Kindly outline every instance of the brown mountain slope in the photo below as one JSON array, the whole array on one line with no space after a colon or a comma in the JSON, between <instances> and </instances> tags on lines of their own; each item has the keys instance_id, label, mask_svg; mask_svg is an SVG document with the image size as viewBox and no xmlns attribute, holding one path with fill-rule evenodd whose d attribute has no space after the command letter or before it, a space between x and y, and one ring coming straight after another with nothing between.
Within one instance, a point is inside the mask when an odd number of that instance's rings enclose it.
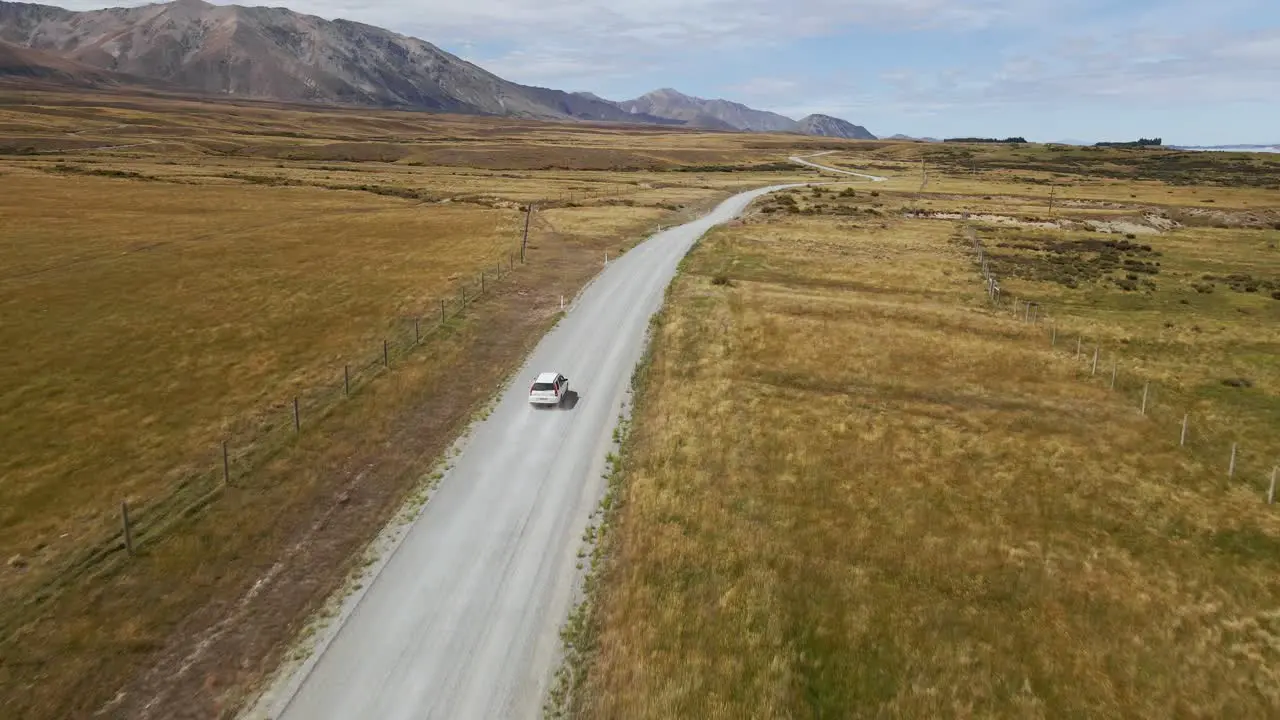
<instances>
[{"instance_id":1,"label":"brown mountain slope","mask_svg":"<svg viewBox=\"0 0 1280 720\"><path fill-rule=\"evenodd\" d=\"M0 40L0 79L26 79L48 81L73 85L92 86L122 84L122 76L52 54L17 46Z\"/></svg>"},{"instance_id":2,"label":"brown mountain slope","mask_svg":"<svg viewBox=\"0 0 1280 720\"><path fill-rule=\"evenodd\" d=\"M808 135L854 139L873 140L878 139L864 127L850 123L842 119L820 114L812 114L799 121L799 131Z\"/></svg>"},{"instance_id":3,"label":"brown mountain slope","mask_svg":"<svg viewBox=\"0 0 1280 720\"><path fill-rule=\"evenodd\" d=\"M798 126L795 120L771 112L755 110L739 103L719 99L711 100L686 95L670 88L663 88L617 105L631 111L678 119L699 127L769 132L794 132Z\"/></svg>"},{"instance_id":4,"label":"brown mountain slope","mask_svg":"<svg viewBox=\"0 0 1280 720\"><path fill-rule=\"evenodd\" d=\"M430 44L368 25L342 20L330 21L281 8L214 6L198 0L180 0L172 3L82 12L35 4L0 2L0 40L59 56L92 67L166 81L195 92L245 98L336 103L559 119L681 124L671 120L631 114L607 102L560 91L511 83Z\"/></svg>"},{"instance_id":5,"label":"brown mountain slope","mask_svg":"<svg viewBox=\"0 0 1280 720\"><path fill-rule=\"evenodd\" d=\"M799 121L773 112L757 110L741 104L721 99L710 100L687 95L669 88L654 91L635 99L614 104L626 110L679 120L693 127L760 132L782 132L853 139L877 139L865 128L828 115L810 115Z\"/></svg>"}]
</instances>

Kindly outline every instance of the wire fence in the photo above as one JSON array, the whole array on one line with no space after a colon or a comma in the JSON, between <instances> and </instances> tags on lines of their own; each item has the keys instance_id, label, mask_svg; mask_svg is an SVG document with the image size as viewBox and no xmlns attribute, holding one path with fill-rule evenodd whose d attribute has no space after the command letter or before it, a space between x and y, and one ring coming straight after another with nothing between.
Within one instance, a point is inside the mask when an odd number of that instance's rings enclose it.
<instances>
[{"instance_id":1,"label":"wire fence","mask_svg":"<svg viewBox=\"0 0 1280 720\"><path fill-rule=\"evenodd\" d=\"M122 502L117 515L114 507L106 516L116 520L86 532L87 539L22 597L8 597L0 608L0 628L7 634L17 631L23 620L77 580L87 580L114 570L142 549L164 537L174 526L195 515L217 499L228 486L250 483L252 473L366 386L395 369L398 361L402 361L448 330L451 321L463 314L469 305L490 292L526 262L517 248L474 276L460 282L452 293L437 300L438 312L400 322L400 327L375 346L356 353L357 360L333 369L332 380L299 391L262 412L242 418L223 438L211 442L208 461L179 473L168 492L139 503Z\"/></svg>"},{"instance_id":2,"label":"wire fence","mask_svg":"<svg viewBox=\"0 0 1280 720\"><path fill-rule=\"evenodd\" d=\"M1088 337L1083 331L1073 331L1040 302L1011 295L1003 291L991 265L991 260L974 228L966 225L963 232L972 245L990 305L999 312L1008 312L1019 322L1040 328L1040 335L1053 351L1066 356L1075 364L1079 379L1097 384L1126 399L1135 409L1135 417L1166 427L1168 441L1194 454L1210 468L1220 468L1215 473L1225 487L1243 485L1262 494L1268 504L1274 504L1280 470L1276 444L1267 441L1270 431L1259 432L1244 420L1211 413L1205 400L1199 401L1189 392L1175 383L1161 383L1145 373L1140 362L1128 362L1118 353L1105 346L1101 339ZM1225 383L1245 388L1248 380L1228 378Z\"/></svg>"}]
</instances>

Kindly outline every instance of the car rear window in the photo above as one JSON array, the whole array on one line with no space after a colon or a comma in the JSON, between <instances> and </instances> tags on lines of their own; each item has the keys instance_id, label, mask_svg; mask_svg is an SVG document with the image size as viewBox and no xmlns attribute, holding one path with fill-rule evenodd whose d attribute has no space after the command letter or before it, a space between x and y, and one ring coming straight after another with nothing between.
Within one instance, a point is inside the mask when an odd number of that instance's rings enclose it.
<instances>
[{"instance_id":1,"label":"car rear window","mask_svg":"<svg viewBox=\"0 0 1280 720\"><path fill-rule=\"evenodd\" d=\"M551 391L555 389L554 383L536 382L532 386L533 391Z\"/></svg>"}]
</instances>

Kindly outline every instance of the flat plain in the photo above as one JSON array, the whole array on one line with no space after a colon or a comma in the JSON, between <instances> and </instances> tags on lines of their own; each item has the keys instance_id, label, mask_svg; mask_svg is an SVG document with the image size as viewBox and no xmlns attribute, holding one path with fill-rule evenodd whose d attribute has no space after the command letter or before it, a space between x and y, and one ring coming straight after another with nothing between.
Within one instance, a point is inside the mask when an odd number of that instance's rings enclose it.
<instances>
[{"instance_id":1,"label":"flat plain","mask_svg":"<svg viewBox=\"0 0 1280 720\"><path fill-rule=\"evenodd\" d=\"M0 404L0 695L5 717L70 717L97 713L159 717L204 716L233 705L358 560L359 550L434 468L446 449L557 316L560 296L571 297L603 263L662 226L689 219L736 190L818 175L785 163L787 154L823 146L812 140L367 111L223 103L119 95L6 92L0 99L0 283ZM146 531L127 561L120 522L126 500ZM222 483L221 443L229 438L230 484ZM300 397L301 432L294 433L292 398ZM518 257L528 219L527 261ZM353 375L352 397L344 398L345 373Z\"/></svg>"},{"instance_id":2,"label":"flat plain","mask_svg":"<svg viewBox=\"0 0 1280 720\"><path fill-rule=\"evenodd\" d=\"M733 191L820 176L785 163L787 155L837 149L825 162L891 177L874 187L796 192L761 202L745 224L716 231L688 260L661 321L616 485L621 502L605 536L570 709L585 717L936 716L1273 716L1275 555L1280 529L1263 498L1276 453L1280 266L1276 164L1269 157L1124 150L838 141L114 95L7 92L0 96L0 353L0 559L0 704L6 717L207 717L231 712L358 561L360 549L431 474L451 443L602 262L662 226L690 219ZM220 441L247 438L262 452L232 446L233 482L177 513L126 560L119 530L121 501L146 510L182 493L193 473L218 474ZM984 295L965 226L982 241L1007 301L994 309ZM1039 323L1017 321L1009 301L1040 303ZM302 433L291 434L294 396L303 397ZM73 564L106 536L106 555ZM1154 387L1147 416L1137 411L1146 381ZM1184 413L1192 419L1186 447L1177 442ZM528 216L528 262L516 259ZM360 382L343 399L344 367Z\"/></svg>"},{"instance_id":3,"label":"flat plain","mask_svg":"<svg viewBox=\"0 0 1280 720\"><path fill-rule=\"evenodd\" d=\"M760 201L742 225L715 230L689 256L658 321L594 555L589 600L570 628L566 716L586 718L939 717L1275 717L1279 711L1280 514L1266 499L1280 454L1280 168L1273 158L1147 150L868 143L823 162L892 177L878 187L793 191ZM1001 286L1002 303L990 302L971 237L977 237Z\"/></svg>"}]
</instances>

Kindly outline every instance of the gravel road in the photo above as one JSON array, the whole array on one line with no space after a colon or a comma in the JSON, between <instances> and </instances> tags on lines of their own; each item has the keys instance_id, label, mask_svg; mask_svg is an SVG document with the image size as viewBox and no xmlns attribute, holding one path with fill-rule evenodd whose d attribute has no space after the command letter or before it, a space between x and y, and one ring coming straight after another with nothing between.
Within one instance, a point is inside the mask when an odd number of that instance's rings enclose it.
<instances>
[{"instance_id":1,"label":"gravel road","mask_svg":"<svg viewBox=\"0 0 1280 720\"><path fill-rule=\"evenodd\" d=\"M794 156L789 158L790 161L798 164L833 173L863 178L875 182L884 182L887 178L879 176L871 175L823 165L809 161L806 158L818 157L830 154L837 151L825 151L805 156Z\"/></svg>"},{"instance_id":2,"label":"gravel road","mask_svg":"<svg viewBox=\"0 0 1280 720\"><path fill-rule=\"evenodd\" d=\"M313 659L281 678L246 717L309 720L364 718L399 720L434 718L537 718L560 653L559 630L573 603L582 533L604 490L603 469L632 372L642 354L645 330L682 258L703 232L736 216L756 197L792 185L780 185L735 195L698 221L663 231L610 263L537 347L499 399L490 416L476 424L431 499L361 592L347 600L345 614L317 639ZM529 382L540 371L561 371L579 395L572 407L535 410L527 401Z\"/></svg>"}]
</instances>

